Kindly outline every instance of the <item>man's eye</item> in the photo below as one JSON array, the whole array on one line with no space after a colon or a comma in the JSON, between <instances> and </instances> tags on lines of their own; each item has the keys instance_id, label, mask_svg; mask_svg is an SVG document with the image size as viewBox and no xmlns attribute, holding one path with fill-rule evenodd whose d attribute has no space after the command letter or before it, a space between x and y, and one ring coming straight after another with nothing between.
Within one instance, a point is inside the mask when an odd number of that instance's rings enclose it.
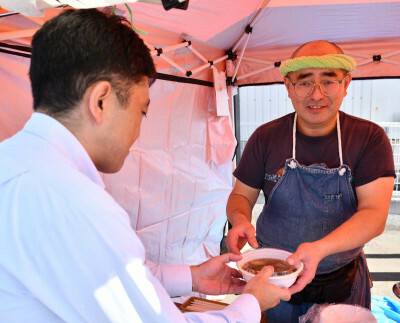
<instances>
[{"instance_id":1,"label":"man's eye","mask_svg":"<svg viewBox=\"0 0 400 323\"><path fill-rule=\"evenodd\" d=\"M321 82L321 83L326 86L329 86L334 84L335 82L336 81L326 80L324 81Z\"/></svg>"},{"instance_id":2,"label":"man's eye","mask_svg":"<svg viewBox=\"0 0 400 323\"><path fill-rule=\"evenodd\" d=\"M300 87L307 87L312 86L312 83L310 82L300 82L296 84Z\"/></svg>"}]
</instances>

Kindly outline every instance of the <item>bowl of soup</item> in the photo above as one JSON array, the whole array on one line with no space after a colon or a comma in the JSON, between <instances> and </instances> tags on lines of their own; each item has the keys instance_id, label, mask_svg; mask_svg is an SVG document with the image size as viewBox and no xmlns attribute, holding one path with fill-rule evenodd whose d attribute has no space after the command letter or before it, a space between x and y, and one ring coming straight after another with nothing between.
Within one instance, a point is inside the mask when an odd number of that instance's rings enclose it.
<instances>
[{"instance_id":1,"label":"bowl of soup","mask_svg":"<svg viewBox=\"0 0 400 323\"><path fill-rule=\"evenodd\" d=\"M244 279L248 281L258 273L265 266L269 265L274 267L274 274L268 279L269 283L282 287L289 287L293 285L304 266L302 262L296 265L289 265L285 260L292 254L289 252L284 250L271 248L260 248L247 251L242 254L242 259L237 262L236 263L238 269L242 274Z\"/></svg>"}]
</instances>

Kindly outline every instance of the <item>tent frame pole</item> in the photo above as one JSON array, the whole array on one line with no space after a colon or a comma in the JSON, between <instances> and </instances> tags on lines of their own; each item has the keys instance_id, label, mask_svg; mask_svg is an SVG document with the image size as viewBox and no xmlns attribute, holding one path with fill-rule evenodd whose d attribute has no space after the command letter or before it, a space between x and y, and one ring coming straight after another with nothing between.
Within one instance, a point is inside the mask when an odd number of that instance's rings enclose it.
<instances>
[{"instance_id":1,"label":"tent frame pole","mask_svg":"<svg viewBox=\"0 0 400 323\"><path fill-rule=\"evenodd\" d=\"M203 61L203 62L208 63L208 60L199 52L191 45L187 47L189 48L188 49L192 51L195 55Z\"/></svg>"},{"instance_id":2,"label":"tent frame pole","mask_svg":"<svg viewBox=\"0 0 400 323\"><path fill-rule=\"evenodd\" d=\"M187 47L191 44L187 41L184 42L179 44L166 47L161 49L162 51L160 54L157 48L156 48L150 52L151 56L158 55L160 56L161 54L169 52L180 48Z\"/></svg>"},{"instance_id":3,"label":"tent frame pole","mask_svg":"<svg viewBox=\"0 0 400 323\"><path fill-rule=\"evenodd\" d=\"M237 77L237 80L240 80L248 77L265 71L270 70L275 68L275 66L267 66L265 67L264 67L260 69L244 74L241 75Z\"/></svg>"},{"instance_id":4,"label":"tent frame pole","mask_svg":"<svg viewBox=\"0 0 400 323\"><path fill-rule=\"evenodd\" d=\"M255 16L252 20L248 26L251 28L254 26L256 21L258 20L259 16L271 0L264 0L263 2L257 11ZM232 49L233 53L237 49L242 41L246 35L246 31L245 30L233 46Z\"/></svg>"}]
</instances>

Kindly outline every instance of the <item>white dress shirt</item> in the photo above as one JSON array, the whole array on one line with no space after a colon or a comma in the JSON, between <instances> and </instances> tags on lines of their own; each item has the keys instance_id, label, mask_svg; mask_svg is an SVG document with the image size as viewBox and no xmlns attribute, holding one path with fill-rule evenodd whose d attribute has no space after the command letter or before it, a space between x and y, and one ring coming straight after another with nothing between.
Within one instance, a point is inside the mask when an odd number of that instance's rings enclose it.
<instances>
[{"instance_id":1,"label":"white dress shirt","mask_svg":"<svg viewBox=\"0 0 400 323\"><path fill-rule=\"evenodd\" d=\"M185 321L208 322L243 321L256 322L260 321L260 309L255 297L247 294L242 295L224 310L204 313L181 313L171 300L170 296L188 295L191 291L191 275L189 266L157 266L145 262L145 250L140 240L130 226L127 214L104 189L102 180L87 152L72 133L56 120L44 114L34 113L21 132L0 143L0 322L178 322Z\"/></svg>"}]
</instances>

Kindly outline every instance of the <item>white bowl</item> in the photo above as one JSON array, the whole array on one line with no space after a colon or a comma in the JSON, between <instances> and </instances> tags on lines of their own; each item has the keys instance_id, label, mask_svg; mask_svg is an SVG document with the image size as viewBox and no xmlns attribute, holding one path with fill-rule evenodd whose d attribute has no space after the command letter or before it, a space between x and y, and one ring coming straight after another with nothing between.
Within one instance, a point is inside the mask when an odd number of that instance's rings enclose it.
<instances>
[{"instance_id":1,"label":"white bowl","mask_svg":"<svg viewBox=\"0 0 400 323\"><path fill-rule=\"evenodd\" d=\"M255 275L243 269L242 266L249 261L257 259L266 258L271 258L278 259L286 261L286 259L292 254L289 252L284 250L271 248L260 248L247 251L242 254L242 259L236 262L237 268L242 273L244 280L249 281ZM271 276L268 280L269 283L276 285L280 287L289 287L294 284L299 274L302 270L304 266L302 262L296 265L297 270L291 274L279 276Z\"/></svg>"}]
</instances>

